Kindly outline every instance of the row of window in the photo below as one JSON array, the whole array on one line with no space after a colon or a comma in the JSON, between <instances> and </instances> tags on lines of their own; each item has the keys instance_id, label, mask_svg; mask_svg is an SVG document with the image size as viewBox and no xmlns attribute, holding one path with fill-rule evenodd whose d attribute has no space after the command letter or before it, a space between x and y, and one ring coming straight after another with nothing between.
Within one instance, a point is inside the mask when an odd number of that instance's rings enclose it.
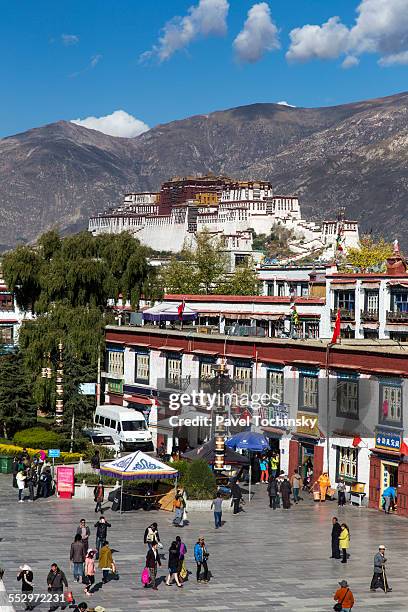
<instances>
[{"instance_id":1,"label":"row of window","mask_svg":"<svg viewBox=\"0 0 408 612\"><path fill-rule=\"evenodd\" d=\"M340 309L353 312L355 309L355 290L334 290L334 305L335 309L340 308ZM408 312L408 291L404 290L393 290L391 293L391 312ZM379 290L366 290L364 296L364 310L370 312L377 313L379 308Z\"/></svg>"},{"instance_id":2,"label":"row of window","mask_svg":"<svg viewBox=\"0 0 408 612\"><path fill-rule=\"evenodd\" d=\"M402 389L399 382L380 381L380 399L379 424L402 425ZM341 375L337 378L336 399L337 417L359 419L359 378ZM319 379L317 371L299 371L298 406L300 410L316 413L319 411ZM235 393L251 395L253 386L253 370L251 362L235 362L233 372L233 377L235 384ZM182 381L182 356L169 353L166 358L166 388L181 389ZM275 370L269 369L267 373L266 382L266 392L269 396L280 397L280 403L284 403L284 370ZM137 352L135 356L135 382L149 384L150 364L149 352ZM123 376L124 370L124 353L117 350L108 350L108 372L112 375ZM199 379L202 384L207 384L213 376L212 367L216 361L212 359L200 359L199 366Z\"/></svg>"}]
</instances>

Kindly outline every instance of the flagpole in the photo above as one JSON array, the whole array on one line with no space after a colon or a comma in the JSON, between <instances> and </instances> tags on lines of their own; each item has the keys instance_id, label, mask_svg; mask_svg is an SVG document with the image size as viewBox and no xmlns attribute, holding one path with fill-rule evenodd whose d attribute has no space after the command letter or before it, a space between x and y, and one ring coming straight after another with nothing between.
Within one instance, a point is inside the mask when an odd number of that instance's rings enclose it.
<instances>
[{"instance_id":1,"label":"flagpole","mask_svg":"<svg viewBox=\"0 0 408 612\"><path fill-rule=\"evenodd\" d=\"M325 361L327 383L326 388L326 418L327 422L326 427L327 427L326 442L326 451L327 469L327 473L330 479L330 396L329 383L330 379L329 374L329 363L331 342L329 342L326 348L326 363Z\"/></svg>"}]
</instances>

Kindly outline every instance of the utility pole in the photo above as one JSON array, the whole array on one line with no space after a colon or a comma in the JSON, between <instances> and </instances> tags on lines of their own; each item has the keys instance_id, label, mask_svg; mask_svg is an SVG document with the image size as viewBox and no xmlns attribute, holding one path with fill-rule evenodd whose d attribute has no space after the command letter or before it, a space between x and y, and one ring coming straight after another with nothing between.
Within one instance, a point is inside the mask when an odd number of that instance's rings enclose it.
<instances>
[{"instance_id":1,"label":"utility pole","mask_svg":"<svg viewBox=\"0 0 408 612\"><path fill-rule=\"evenodd\" d=\"M63 401L63 395L64 391L63 386L63 345L61 340L58 345L58 358L56 376L56 393L57 397L56 402L56 425L60 428L63 424L63 410L64 406Z\"/></svg>"}]
</instances>

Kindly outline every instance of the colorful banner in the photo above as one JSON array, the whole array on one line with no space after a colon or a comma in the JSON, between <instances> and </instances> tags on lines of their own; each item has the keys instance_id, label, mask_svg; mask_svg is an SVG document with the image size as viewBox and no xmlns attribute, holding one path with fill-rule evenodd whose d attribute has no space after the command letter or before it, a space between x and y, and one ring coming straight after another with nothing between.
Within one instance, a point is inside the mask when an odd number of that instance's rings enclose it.
<instances>
[{"instance_id":1,"label":"colorful banner","mask_svg":"<svg viewBox=\"0 0 408 612\"><path fill-rule=\"evenodd\" d=\"M60 497L66 498L70 498L74 493L75 488L74 473L74 468L65 466L57 466L56 471L57 491Z\"/></svg>"}]
</instances>

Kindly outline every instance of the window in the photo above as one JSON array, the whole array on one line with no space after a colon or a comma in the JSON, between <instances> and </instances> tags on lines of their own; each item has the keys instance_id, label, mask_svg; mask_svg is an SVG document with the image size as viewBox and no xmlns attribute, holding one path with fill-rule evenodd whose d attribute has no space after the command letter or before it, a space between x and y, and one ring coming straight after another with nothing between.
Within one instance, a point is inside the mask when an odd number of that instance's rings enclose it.
<instances>
[{"instance_id":1,"label":"window","mask_svg":"<svg viewBox=\"0 0 408 612\"><path fill-rule=\"evenodd\" d=\"M369 313L377 314L378 312L379 298L379 292L374 290L369 290L365 292L365 310Z\"/></svg>"},{"instance_id":2,"label":"window","mask_svg":"<svg viewBox=\"0 0 408 612\"><path fill-rule=\"evenodd\" d=\"M13 299L13 295L4 293L0 295L0 311L12 311L14 308Z\"/></svg>"},{"instance_id":3,"label":"window","mask_svg":"<svg viewBox=\"0 0 408 612\"><path fill-rule=\"evenodd\" d=\"M404 291L393 291L391 294L391 310L394 312L408 312L408 292Z\"/></svg>"},{"instance_id":4,"label":"window","mask_svg":"<svg viewBox=\"0 0 408 612\"><path fill-rule=\"evenodd\" d=\"M214 378L213 367L214 363L215 365L215 360L211 358L208 359L204 358L200 358L199 365L199 383L200 389L202 389L206 392L211 392L211 385L210 381Z\"/></svg>"},{"instance_id":5,"label":"window","mask_svg":"<svg viewBox=\"0 0 408 612\"><path fill-rule=\"evenodd\" d=\"M13 342L13 326L11 325L0 325L0 344L12 344Z\"/></svg>"},{"instance_id":6,"label":"window","mask_svg":"<svg viewBox=\"0 0 408 612\"><path fill-rule=\"evenodd\" d=\"M149 367L150 357L148 352L137 352L135 355L135 382L149 382Z\"/></svg>"},{"instance_id":7,"label":"window","mask_svg":"<svg viewBox=\"0 0 408 612\"><path fill-rule=\"evenodd\" d=\"M358 378L350 376L338 375L337 380L337 391L336 395L337 401L337 416L341 418L351 418L358 419L359 414L358 399Z\"/></svg>"},{"instance_id":8,"label":"window","mask_svg":"<svg viewBox=\"0 0 408 612\"><path fill-rule=\"evenodd\" d=\"M107 384L108 389L108 393L118 394L122 394L123 392L123 381L119 380L114 380L108 379Z\"/></svg>"},{"instance_id":9,"label":"window","mask_svg":"<svg viewBox=\"0 0 408 612\"><path fill-rule=\"evenodd\" d=\"M277 295L281 297L285 295L285 283L283 282L278 282L277 285Z\"/></svg>"},{"instance_id":10,"label":"window","mask_svg":"<svg viewBox=\"0 0 408 612\"><path fill-rule=\"evenodd\" d=\"M178 354L177 356L168 355L166 359L166 386L172 388L181 389L181 358Z\"/></svg>"},{"instance_id":11,"label":"window","mask_svg":"<svg viewBox=\"0 0 408 612\"><path fill-rule=\"evenodd\" d=\"M108 362L108 370L109 374L114 374L118 376L123 376L124 370L124 355L123 351L109 349L107 350Z\"/></svg>"},{"instance_id":12,"label":"window","mask_svg":"<svg viewBox=\"0 0 408 612\"><path fill-rule=\"evenodd\" d=\"M342 476L346 481L357 481L357 468L358 448L341 447L337 447L337 453L336 478L337 482Z\"/></svg>"},{"instance_id":13,"label":"window","mask_svg":"<svg viewBox=\"0 0 408 612\"><path fill-rule=\"evenodd\" d=\"M319 337L319 322L315 321L305 321L305 338L309 338L318 339Z\"/></svg>"},{"instance_id":14,"label":"window","mask_svg":"<svg viewBox=\"0 0 408 612\"><path fill-rule=\"evenodd\" d=\"M267 282L267 295L270 296L274 296L274 283L272 282Z\"/></svg>"},{"instance_id":15,"label":"window","mask_svg":"<svg viewBox=\"0 0 408 612\"><path fill-rule=\"evenodd\" d=\"M402 387L400 381L397 380L393 381L380 381L379 397L380 401L379 412L379 423L384 424L388 424L398 426L402 426Z\"/></svg>"},{"instance_id":16,"label":"window","mask_svg":"<svg viewBox=\"0 0 408 612\"><path fill-rule=\"evenodd\" d=\"M309 288L308 283L301 283L300 289L301 291L301 296L304 297L308 297L309 292Z\"/></svg>"},{"instance_id":17,"label":"window","mask_svg":"<svg viewBox=\"0 0 408 612\"><path fill-rule=\"evenodd\" d=\"M355 290L340 290L335 292L334 296L335 298L335 309L340 308L341 310L354 311L355 307Z\"/></svg>"},{"instance_id":18,"label":"window","mask_svg":"<svg viewBox=\"0 0 408 612\"><path fill-rule=\"evenodd\" d=\"M246 364L236 364L234 368L234 372L235 392L238 394L243 394L250 395L252 392L252 365Z\"/></svg>"},{"instance_id":19,"label":"window","mask_svg":"<svg viewBox=\"0 0 408 612\"><path fill-rule=\"evenodd\" d=\"M99 419L99 424L102 426L106 425L105 424L105 418L102 416L100 416Z\"/></svg>"},{"instance_id":20,"label":"window","mask_svg":"<svg viewBox=\"0 0 408 612\"><path fill-rule=\"evenodd\" d=\"M116 429L117 425L117 424L116 420L112 420L111 418L110 426L111 428Z\"/></svg>"},{"instance_id":21,"label":"window","mask_svg":"<svg viewBox=\"0 0 408 612\"><path fill-rule=\"evenodd\" d=\"M273 402L278 396L281 404L284 400L284 375L283 370L275 370L267 369L267 393Z\"/></svg>"},{"instance_id":22,"label":"window","mask_svg":"<svg viewBox=\"0 0 408 612\"><path fill-rule=\"evenodd\" d=\"M144 420L136 421L123 421L122 423L123 431L138 431L145 430L147 429L147 425L145 420Z\"/></svg>"},{"instance_id":23,"label":"window","mask_svg":"<svg viewBox=\"0 0 408 612\"><path fill-rule=\"evenodd\" d=\"M318 377L317 372L300 372L299 379L299 408L309 411L316 412L318 411Z\"/></svg>"}]
</instances>

